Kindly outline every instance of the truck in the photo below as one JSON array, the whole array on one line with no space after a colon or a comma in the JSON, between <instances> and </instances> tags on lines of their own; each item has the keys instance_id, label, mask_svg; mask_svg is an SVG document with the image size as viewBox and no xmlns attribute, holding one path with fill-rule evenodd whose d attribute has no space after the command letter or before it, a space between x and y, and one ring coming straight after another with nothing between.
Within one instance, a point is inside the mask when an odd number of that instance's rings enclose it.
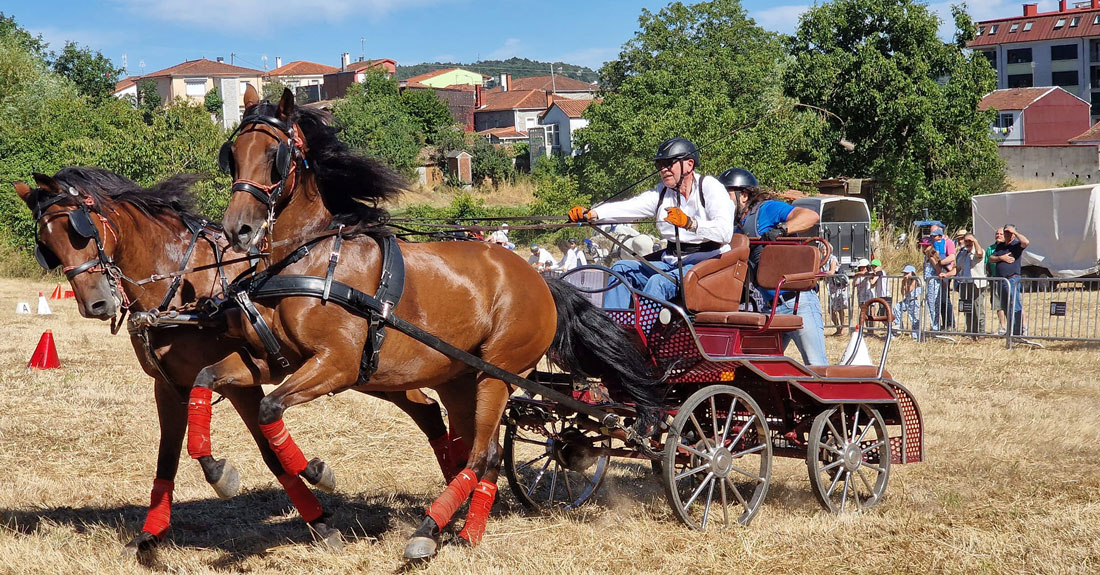
<instances>
[{"instance_id":1,"label":"truck","mask_svg":"<svg viewBox=\"0 0 1100 575\"><path fill-rule=\"evenodd\" d=\"M971 202L974 233L980 243L987 246L994 242L995 229L1013 223L1030 242L1022 257L1025 275L1060 278L1078 278L1097 275L1100 270L1100 185L1079 186L1008 192L973 196Z\"/></svg>"},{"instance_id":2,"label":"truck","mask_svg":"<svg viewBox=\"0 0 1100 575\"><path fill-rule=\"evenodd\" d=\"M821 220L814 227L799 234L805 237L821 237L828 241L842 268L852 267L860 258L872 259L872 247L870 211L865 200L858 197L820 194L793 200L792 206L808 209L818 214Z\"/></svg>"}]
</instances>

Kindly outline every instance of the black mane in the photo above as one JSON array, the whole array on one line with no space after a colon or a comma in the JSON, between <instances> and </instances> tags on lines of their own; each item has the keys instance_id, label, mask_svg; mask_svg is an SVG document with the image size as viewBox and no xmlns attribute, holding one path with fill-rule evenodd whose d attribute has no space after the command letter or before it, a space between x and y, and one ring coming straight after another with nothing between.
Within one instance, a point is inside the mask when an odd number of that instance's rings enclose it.
<instances>
[{"instance_id":1,"label":"black mane","mask_svg":"<svg viewBox=\"0 0 1100 575\"><path fill-rule=\"evenodd\" d=\"M389 218L389 212L378 205L382 201L394 199L407 186L404 178L378 160L358 155L337 137L337 129L325 123L326 113L317 110L297 107L292 121L296 121L307 143L306 159L316 175L320 192L326 207L333 215L335 220L350 224L384 224Z\"/></svg>"},{"instance_id":2,"label":"black mane","mask_svg":"<svg viewBox=\"0 0 1100 575\"><path fill-rule=\"evenodd\" d=\"M191 186L202 177L194 174L181 174L171 177L148 188L144 188L127 178L104 169L91 167L65 167L53 176L65 194L70 186L93 198L98 206L105 200L129 203L148 216L156 216L162 214L174 214L182 216L194 216L193 212L195 201L191 193Z\"/></svg>"}]
</instances>

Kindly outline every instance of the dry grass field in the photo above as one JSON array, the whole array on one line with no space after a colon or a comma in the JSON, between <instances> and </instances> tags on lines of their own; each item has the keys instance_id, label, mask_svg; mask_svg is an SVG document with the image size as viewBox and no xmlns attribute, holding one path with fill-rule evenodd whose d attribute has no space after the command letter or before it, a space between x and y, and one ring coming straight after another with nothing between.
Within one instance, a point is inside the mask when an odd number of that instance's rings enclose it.
<instances>
[{"instance_id":1,"label":"dry grass field","mask_svg":"<svg viewBox=\"0 0 1100 575\"><path fill-rule=\"evenodd\" d=\"M916 344L902 337L894 348L888 369L914 392L925 414L926 463L894 467L884 503L866 515L825 515L812 497L803 460L778 459L766 503L749 527L702 533L687 530L674 521L657 480L641 465L620 463L593 506L546 516L527 516L501 479L501 494L480 548L446 545L431 564L410 571L454 574L825 573L1097 573L1100 567L1100 347L1053 343L1045 349L1004 350L1003 342ZM321 456L337 469L338 493L320 496L349 542L339 555L316 546L226 403L214 406L214 455L230 457L241 470L245 490L233 500L219 501L203 479L198 465L185 457L177 479L170 540L142 562L118 557L123 544L139 531L151 487L158 434L150 381L140 370L125 335L109 336L107 324L80 318L73 300L53 302L53 316L14 315L17 300L34 302L38 291L53 289L41 281L3 279L0 288L0 574L73 573L109 574L156 573L401 573L403 543L443 484L429 447L403 414L381 402L350 392L289 410L285 419L308 457ZM64 368L29 374L24 367L44 329L53 329ZM843 338L830 338L830 357L838 357Z\"/></svg>"}]
</instances>

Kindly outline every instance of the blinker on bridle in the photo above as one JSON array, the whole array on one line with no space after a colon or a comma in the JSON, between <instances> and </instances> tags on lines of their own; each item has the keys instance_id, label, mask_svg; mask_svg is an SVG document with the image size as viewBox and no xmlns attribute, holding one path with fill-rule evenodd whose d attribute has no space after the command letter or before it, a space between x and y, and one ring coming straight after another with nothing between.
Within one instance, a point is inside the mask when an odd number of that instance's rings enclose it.
<instances>
[{"instance_id":1,"label":"blinker on bridle","mask_svg":"<svg viewBox=\"0 0 1100 575\"><path fill-rule=\"evenodd\" d=\"M296 159L302 157L301 140L295 126L288 124L268 111L275 106L266 101L255 106L255 111L245 116L237 127L222 146L219 152L219 168L225 173L234 177L231 193L246 192L252 195L268 208L269 214L268 222L273 220L275 206L279 198L296 169ZM268 185L236 177L234 173L236 168L233 153L233 145L235 137L240 134L245 126L263 124L270 126L287 137L286 141L280 141L275 156L275 172L279 177L278 181Z\"/></svg>"}]
</instances>

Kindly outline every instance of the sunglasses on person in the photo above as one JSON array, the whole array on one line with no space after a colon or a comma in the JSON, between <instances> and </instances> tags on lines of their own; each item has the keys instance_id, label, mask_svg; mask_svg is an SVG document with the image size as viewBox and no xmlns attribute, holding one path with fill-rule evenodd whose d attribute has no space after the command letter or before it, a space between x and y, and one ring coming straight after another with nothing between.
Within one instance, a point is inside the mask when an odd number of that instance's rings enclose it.
<instances>
[{"instance_id":1,"label":"sunglasses on person","mask_svg":"<svg viewBox=\"0 0 1100 575\"><path fill-rule=\"evenodd\" d=\"M675 163L679 161L678 159L664 159L660 160L656 160L655 165L658 170L670 169Z\"/></svg>"}]
</instances>

